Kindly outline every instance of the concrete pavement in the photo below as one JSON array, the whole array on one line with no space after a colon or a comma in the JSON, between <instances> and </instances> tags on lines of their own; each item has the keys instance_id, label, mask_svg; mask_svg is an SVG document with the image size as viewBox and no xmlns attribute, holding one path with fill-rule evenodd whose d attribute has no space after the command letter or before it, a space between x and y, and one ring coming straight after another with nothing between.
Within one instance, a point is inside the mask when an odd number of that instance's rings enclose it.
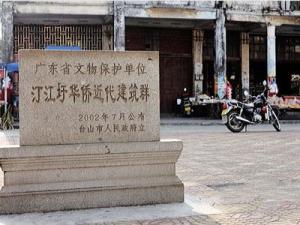
<instances>
[{"instance_id":1,"label":"concrete pavement","mask_svg":"<svg viewBox=\"0 0 300 225\"><path fill-rule=\"evenodd\" d=\"M222 120L220 119L214 119L202 117L185 117L179 116L165 115L161 117L161 125L191 125L208 126L219 125L223 125ZM300 124L300 111L296 116L292 116L286 117L290 119L279 120L283 124ZM15 129L19 129L19 121L16 121L14 124Z\"/></svg>"},{"instance_id":2,"label":"concrete pavement","mask_svg":"<svg viewBox=\"0 0 300 225\"><path fill-rule=\"evenodd\" d=\"M192 124L188 125L161 125L161 138L181 138L184 143L184 149L177 165L177 174L183 180L185 187L185 202L178 204L159 205L85 210L39 214L31 214L0 216L0 225L23 224L41 224L45 225L54 224L85 225L156 225L202 224L209 225L220 224L224 225L247 224L264 224L279 225L300 224L300 174L299 170L300 160L300 124L283 124L283 132L276 132L271 125L265 125L249 127L248 132L234 134L230 132L223 126L200 126ZM4 137L8 144L17 144L18 131L10 131L5 134L1 133L1 144Z\"/></svg>"},{"instance_id":3,"label":"concrete pavement","mask_svg":"<svg viewBox=\"0 0 300 225\"><path fill-rule=\"evenodd\" d=\"M161 124L162 126L169 125L189 125L208 126L221 125L223 126L222 120L220 119L210 119L198 117L162 117L161 120ZM300 124L300 118L299 120L295 119L291 119L287 120L280 120L280 123L283 124Z\"/></svg>"}]
</instances>

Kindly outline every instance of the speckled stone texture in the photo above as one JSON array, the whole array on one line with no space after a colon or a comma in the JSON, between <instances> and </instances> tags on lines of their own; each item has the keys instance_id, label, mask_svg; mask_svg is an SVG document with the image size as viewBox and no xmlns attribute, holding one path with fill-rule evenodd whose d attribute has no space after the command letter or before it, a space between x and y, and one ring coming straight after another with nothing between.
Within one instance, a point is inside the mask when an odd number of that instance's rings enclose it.
<instances>
[{"instance_id":1,"label":"speckled stone texture","mask_svg":"<svg viewBox=\"0 0 300 225\"><path fill-rule=\"evenodd\" d=\"M158 141L160 136L159 131L159 56L158 52L124 52L102 51L54 51L32 50L23 50L19 52L20 58L20 145L61 144L109 142L146 141Z\"/></svg>"},{"instance_id":2,"label":"speckled stone texture","mask_svg":"<svg viewBox=\"0 0 300 225\"><path fill-rule=\"evenodd\" d=\"M41 211L49 211L104 207L151 204L158 203L183 202L183 185L175 173L175 164L182 150L182 142L177 140L163 140L158 142L99 143L91 144L27 146L0 148L0 162L4 175L4 184L0 192L0 213L19 213Z\"/></svg>"},{"instance_id":3,"label":"speckled stone texture","mask_svg":"<svg viewBox=\"0 0 300 225\"><path fill-rule=\"evenodd\" d=\"M4 181L0 193L0 213L12 213L41 212L61 210L150 204L161 203L182 202L184 198L183 184L176 175L175 166L183 147L182 142L178 140L160 140L159 89L159 53L155 52L70 51L25 50L20 52L20 145L0 147L0 163Z\"/></svg>"}]
</instances>

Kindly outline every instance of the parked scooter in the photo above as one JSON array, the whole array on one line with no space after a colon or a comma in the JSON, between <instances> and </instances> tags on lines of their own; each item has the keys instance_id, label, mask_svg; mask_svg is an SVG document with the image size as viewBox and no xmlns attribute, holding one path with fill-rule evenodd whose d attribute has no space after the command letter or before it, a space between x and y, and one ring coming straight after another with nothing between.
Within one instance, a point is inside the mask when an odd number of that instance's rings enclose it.
<instances>
[{"instance_id":1,"label":"parked scooter","mask_svg":"<svg viewBox=\"0 0 300 225\"><path fill-rule=\"evenodd\" d=\"M184 87L184 92L182 98L182 100L181 104L182 102L183 115L186 116L191 116L192 112L192 105L190 99L189 95L188 97L187 89L185 88Z\"/></svg>"},{"instance_id":2,"label":"parked scooter","mask_svg":"<svg viewBox=\"0 0 300 225\"><path fill-rule=\"evenodd\" d=\"M230 131L235 132L240 132L248 125L259 124L265 122L272 123L273 127L279 132L281 131L280 123L278 118L267 99L269 89L265 80L263 83L264 87L264 91L260 95L256 96L252 96L245 90L244 95L248 98L248 102L242 102L235 100L229 100L224 102L223 104L222 119L224 123Z\"/></svg>"}]
</instances>

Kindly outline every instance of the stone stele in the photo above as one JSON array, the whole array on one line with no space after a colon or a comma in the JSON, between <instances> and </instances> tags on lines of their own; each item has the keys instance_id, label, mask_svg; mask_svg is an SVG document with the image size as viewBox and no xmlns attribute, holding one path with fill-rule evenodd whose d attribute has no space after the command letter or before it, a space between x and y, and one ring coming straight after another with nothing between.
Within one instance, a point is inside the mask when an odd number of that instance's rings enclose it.
<instances>
[{"instance_id":1,"label":"stone stele","mask_svg":"<svg viewBox=\"0 0 300 225\"><path fill-rule=\"evenodd\" d=\"M83 52L77 51L70 52L58 51L26 50L20 52L20 132L21 136L20 141L21 145L63 144L82 143L111 142L146 141L159 141L159 135L159 57L158 52L139 52L87 51Z\"/></svg>"},{"instance_id":2,"label":"stone stele","mask_svg":"<svg viewBox=\"0 0 300 225\"><path fill-rule=\"evenodd\" d=\"M0 214L10 213L43 212L61 210L151 204L161 203L182 202L184 198L183 185L175 172L175 166L183 147L181 140L160 140L159 97L159 52L66 51L24 50L19 53L20 59L20 146L0 147L0 178L4 177L3 181L0 180Z\"/></svg>"}]
</instances>

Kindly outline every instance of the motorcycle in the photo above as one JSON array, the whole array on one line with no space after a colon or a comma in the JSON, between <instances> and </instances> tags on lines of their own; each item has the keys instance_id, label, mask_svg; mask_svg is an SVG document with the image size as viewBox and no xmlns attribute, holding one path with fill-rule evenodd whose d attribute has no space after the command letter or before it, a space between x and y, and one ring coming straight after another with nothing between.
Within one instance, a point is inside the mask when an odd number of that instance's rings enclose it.
<instances>
[{"instance_id":1,"label":"motorcycle","mask_svg":"<svg viewBox=\"0 0 300 225\"><path fill-rule=\"evenodd\" d=\"M241 132L248 125L260 124L266 122L272 123L272 124L276 131L281 132L281 126L278 117L272 108L270 104L267 99L269 89L265 80L263 83L264 87L264 91L260 95L256 96L252 96L245 90L244 94L248 99L248 101L242 102L235 100L228 100L223 103L223 109L221 114L223 122L230 131L235 132Z\"/></svg>"},{"instance_id":2,"label":"motorcycle","mask_svg":"<svg viewBox=\"0 0 300 225\"><path fill-rule=\"evenodd\" d=\"M192 107L192 106L189 95L188 96L187 90L185 87L184 90L182 98L182 105L183 115L186 116L191 116L192 112L193 112Z\"/></svg>"}]
</instances>

